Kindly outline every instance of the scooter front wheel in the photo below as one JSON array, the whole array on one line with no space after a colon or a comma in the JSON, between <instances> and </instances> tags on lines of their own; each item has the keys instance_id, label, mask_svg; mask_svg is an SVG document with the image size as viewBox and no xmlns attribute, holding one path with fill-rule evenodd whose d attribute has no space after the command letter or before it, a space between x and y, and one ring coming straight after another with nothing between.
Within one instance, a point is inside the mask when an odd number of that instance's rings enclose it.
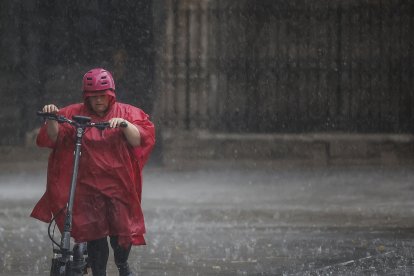
<instances>
[{"instance_id":1,"label":"scooter front wheel","mask_svg":"<svg viewBox=\"0 0 414 276\"><path fill-rule=\"evenodd\" d=\"M50 276L66 276L67 270L67 262L62 261L61 258L55 257L52 260L51 270L50 272Z\"/></svg>"}]
</instances>

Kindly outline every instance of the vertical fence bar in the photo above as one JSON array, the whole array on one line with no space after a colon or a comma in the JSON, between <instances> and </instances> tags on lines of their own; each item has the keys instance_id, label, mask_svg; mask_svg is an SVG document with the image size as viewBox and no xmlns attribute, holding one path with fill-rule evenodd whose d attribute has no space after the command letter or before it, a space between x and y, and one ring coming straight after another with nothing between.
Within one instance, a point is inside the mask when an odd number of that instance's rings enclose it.
<instances>
[{"instance_id":1,"label":"vertical fence bar","mask_svg":"<svg viewBox=\"0 0 414 276\"><path fill-rule=\"evenodd\" d=\"M407 37L409 37L408 56L407 61L409 65L408 68L408 77L409 81L408 86L408 92L410 96L410 102L409 100L410 109L410 113L411 117L407 118L409 122L413 122L414 116L414 93L413 80L414 76L413 72L414 54L414 4L410 2L408 2L408 13L409 17L408 28L408 32ZM414 126L411 125L409 129L410 133L414 130Z\"/></svg>"},{"instance_id":2,"label":"vertical fence bar","mask_svg":"<svg viewBox=\"0 0 414 276\"><path fill-rule=\"evenodd\" d=\"M208 55L209 47L208 42L209 38L208 35L210 23L209 20L209 12L208 5L209 1L203 0L199 5L199 31L200 35L199 42L200 47L199 52L199 68L198 77L200 80L197 87L199 95L198 107L199 113L199 126L205 130L207 126L208 116L208 99L209 95L208 91L210 86L209 84L208 71Z\"/></svg>"},{"instance_id":3,"label":"vertical fence bar","mask_svg":"<svg viewBox=\"0 0 414 276\"><path fill-rule=\"evenodd\" d=\"M173 114L171 114L173 119L173 127L177 127L179 123L178 93L178 88L179 66L179 58L177 49L178 41L178 36L177 34L179 26L179 0L173 0L173 10L172 8L173 16L173 32L172 39L173 37L172 54L173 63L172 66L172 75L173 79L172 83L173 95L172 103L173 109L172 107Z\"/></svg>"},{"instance_id":4,"label":"vertical fence bar","mask_svg":"<svg viewBox=\"0 0 414 276\"><path fill-rule=\"evenodd\" d=\"M341 2L338 2L336 9L336 57L335 59L337 75L336 88L336 114L337 120L339 119L342 124L342 119L340 118L342 114L343 105L342 100L342 72L343 68L342 63L343 63L342 56L342 48L343 42L342 35L343 37L342 26L342 7Z\"/></svg>"},{"instance_id":5,"label":"vertical fence bar","mask_svg":"<svg viewBox=\"0 0 414 276\"><path fill-rule=\"evenodd\" d=\"M190 96L191 82L190 78L191 64L191 60L190 51L191 44L190 21L190 13L191 11L188 6L185 10L185 33L186 31L185 40L185 74L185 78L186 82L185 87L185 114L184 112L185 129L188 130L190 129Z\"/></svg>"}]
</instances>

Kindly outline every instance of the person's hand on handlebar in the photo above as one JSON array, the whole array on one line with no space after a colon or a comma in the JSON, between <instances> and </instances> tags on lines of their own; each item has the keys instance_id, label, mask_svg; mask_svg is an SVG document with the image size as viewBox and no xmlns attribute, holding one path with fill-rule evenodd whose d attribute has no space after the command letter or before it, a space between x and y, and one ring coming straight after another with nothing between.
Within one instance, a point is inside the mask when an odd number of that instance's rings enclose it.
<instances>
[{"instance_id":1,"label":"person's hand on handlebar","mask_svg":"<svg viewBox=\"0 0 414 276\"><path fill-rule=\"evenodd\" d=\"M108 121L109 123L109 127L114 128L120 127L120 124L123 123L127 124L128 126L128 121L122 118L113 118Z\"/></svg>"},{"instance_id":2,"label":"person's hand on handlebar","mask_svg":"<svg viewBox=\"0 0 414 276\"><path fill-rule=\"evenodd\" d=\"M57 106L53 104L47 104L49 105L45 105L42 110L43 112L56 114L59 110Z\"/></svg>"},{"instance_id":3,"label":"person's hand on handlebar","mask_svg":"<svg viewBox=\"0 0 414 276\"><path fill-rule=\"evenodd\" d=\"M58 134L59 129L58 128L58 122L54 120L47 120L47 133L50 139L54 142L56 141ZM53 104L47 104L49 105L45 105L42 110L44 112L56 114L59 110L57 106Z\"/></svg>"},{"instance_id":4,"label":"person's hand on handlebar","mask_svg":"<svg viewBox=\"0 0 414 276\"><path fill-rule=\"evenodd\" d=\"M110 128L114 128L122 126L119 124L123 123L127 125L126 126L121 128L126 138L130 145L134 146L132 147L139 146L141 142L141 138L140 133L136 126L128 121L128 120L121 118L113 118L109 120Z\"/></svg>"}]
</instances>

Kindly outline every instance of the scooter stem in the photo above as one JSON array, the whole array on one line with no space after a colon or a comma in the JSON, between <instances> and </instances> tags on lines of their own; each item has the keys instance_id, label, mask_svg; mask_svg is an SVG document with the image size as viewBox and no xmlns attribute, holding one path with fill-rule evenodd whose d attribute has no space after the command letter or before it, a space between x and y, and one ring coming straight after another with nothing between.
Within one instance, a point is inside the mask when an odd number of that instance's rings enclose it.
<instances>
[{"instance_id":1,"label":"scooter stem","mask_svg":"<svg viewBox=\"0 0 414 276\"><path fill-rule=\"evenodd\" d=\"M74 156L73 172L71 182L69 198L66 215L64 223L64 227L61 241L62 255L68 254L70 251L70 239L72 227L72 213L74 201L76 187L79 163L81 152L81 144L83 133L84 135L85 128L81 126L77 126L76 131L77 131L76 135L76 139Z\"/></svg>"}]
</instances>

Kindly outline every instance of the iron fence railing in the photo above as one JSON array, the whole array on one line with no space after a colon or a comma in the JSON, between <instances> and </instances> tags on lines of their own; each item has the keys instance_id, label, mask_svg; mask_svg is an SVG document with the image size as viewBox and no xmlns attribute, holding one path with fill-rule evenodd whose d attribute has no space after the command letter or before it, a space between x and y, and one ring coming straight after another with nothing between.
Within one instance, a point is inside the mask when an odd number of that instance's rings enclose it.
<instances>
[{"instance_id":1,"label":"iron fence railing","mask_svg":"<svg viewBox=\"0 0 414 276\"><path fill-rule=\"evenodd\" d=\"M413 81L414 5L410 0L392 1L332 1L328 0L290 1L245 1L184 1L166 1L166 31L163 37L158 74L160 100L157 104L160 121L166 126L194 129L246 132L350 131L355 132L409 132L413 130L414 108Z\"/></svg>"}]
</instances>

